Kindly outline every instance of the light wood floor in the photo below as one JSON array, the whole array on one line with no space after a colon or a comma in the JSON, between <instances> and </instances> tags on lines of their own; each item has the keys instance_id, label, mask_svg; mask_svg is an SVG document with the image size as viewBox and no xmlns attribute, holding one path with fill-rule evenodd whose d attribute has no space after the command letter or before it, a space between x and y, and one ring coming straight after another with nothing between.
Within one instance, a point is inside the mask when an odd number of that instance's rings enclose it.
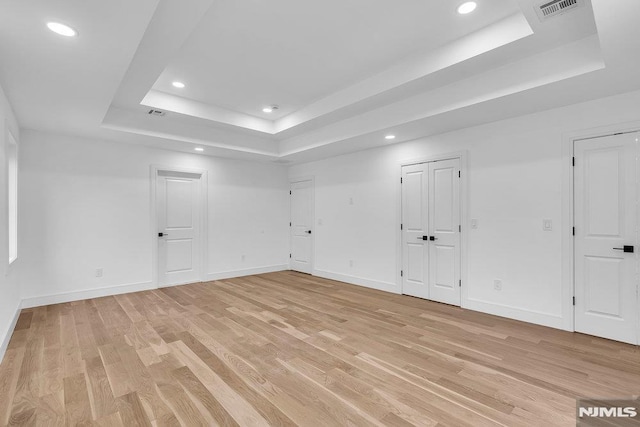
<instances>
[{"instance_id":1,"label":"light wood floor","mask_svg":"<svg viewBox=\"0 0 640 427\"><path fill-rule=\"evenodd\" d=\"M399 296L290 272L284 272L164 289L23 310L0 370L0 425L73 425L128 426L141 425L342 426L405 425L495 426L575 425L575 397L625 398L640 394L640 353L637 347L577 334L573 334L455 308L405 296Z\"/></svg>"}]
</instances>

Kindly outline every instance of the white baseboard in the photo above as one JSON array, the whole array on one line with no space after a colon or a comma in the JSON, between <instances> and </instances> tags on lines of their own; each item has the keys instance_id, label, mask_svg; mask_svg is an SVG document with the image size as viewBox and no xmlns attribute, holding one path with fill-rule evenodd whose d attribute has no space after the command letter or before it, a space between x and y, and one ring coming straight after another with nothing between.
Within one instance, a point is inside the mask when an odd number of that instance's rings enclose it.
<instances>
[{"instance_id":1,"label":"white baseboard","mask_svg":"<svg viewBox=\"0 0 640 427\"><path fill-rule=\"evenodd\" d=\"M5 334L0 343L0 363L2 362L8 346L18 320L21 310L20 304L18 306L14 314L13 318L5 332Z\"/></svg>"},{"instance_id":2,"label":"white baseboard","mask_svg":"<svg viewBox=\"0 0 640 427\"><path fill-rule=\"evenodd\" d=\"M475 311L507 318L559 329L567 330L564 326L562 316L551 313L541 312L512 307L474 299L466 299L462 305L463 308ZM319 270L314 270L313 274L316 276L347 283L397 294L401 294L401 288L396 284L368 279L337 273Z\"/></svg>"},{"instance_id":3,"label":"white baseboard","mask_svg":"<svg viewBox=\"0 0 640 427\"><path fill-rule=\"evenodd\" d=\"M463 308L484 313L526 322L558 329L567 330L564 326L564 321L561 315L557 315L552 313L548 313L529 310L498 304L481 300L467 298L462 304Z\"/></svg>"},{"instance_id":4,"label":"white baseboard","mask_svg":"<svg viewBox=\"0 0 640 427\"><path fill-rule=\"evenodd\" d=\"M158 289L161 289L175 287L181 286L190 285L203 282L200 280L195 280L197 281L190 280L192 281L187 281L174 283L168 284L158 284Z\"/></svg>"},{"instance_id":5,"label":"white baseboard","mask_svg":"<svg viewBox=\"0 0 640 427\"><path fill-rule=\"evenodd\" d=\"M392 293L398 294L402 293L400 287L394 283L385 282L374 280L338 273L319 270L314 270L313 275L324 278L343 282L356 285Z\"/></svg>"},{"instance_id":6,"label":"white baseboard","mask_svg":"<svg viewBox=\"0 0 640 427\"><path fill-rule=\"evenodd\" d=\"M247 276L261 274L275 272L289 270L289 266L285 264L283 265L277 265L258 267L253 268L229 271L212 273L208 273L206 277L206 281L210 281L227 279L231 278Z\"/></svg>"},{"instance_id":7,"label":"white baseboard","mask_svg":"<svg viewBox=\"0 0 640 427\"><path fill-rule=\"evenodd\" d=\"M53 304L63 303L107 296L149 290L158 288L151 282L142 282L140 283L129 284L71 292L41 296L29 297L22 300L21 308L30 308ZM219 280L223 279L288 270L288 265L274 265L247 269L207 274L205 281ZM178 286L181 284L173 284L169 286Z\"/></svg>"},{"instance_id":8,"label":"white baseboard","mask_svg":"<svg viewBox=\"0 0 640 427\"><path fill-rule=\"evenodd\" d=\"M24 298L22 301L22 308L29 308L47 305L63 303L88 299L149 290L158 288L151 282L143 282L139 283L129 284L71 292L49 295Z\"/></svg>"}]
</instances>

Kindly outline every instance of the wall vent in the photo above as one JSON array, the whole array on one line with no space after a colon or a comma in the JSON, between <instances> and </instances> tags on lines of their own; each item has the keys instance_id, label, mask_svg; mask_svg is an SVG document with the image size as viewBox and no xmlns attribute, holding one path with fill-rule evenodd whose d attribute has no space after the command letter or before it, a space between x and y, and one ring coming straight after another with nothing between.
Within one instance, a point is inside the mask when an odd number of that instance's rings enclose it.
<instances>
[{"instance_id":1,"label":"wall vent","mask_svg":"<svg viewBox=\"0 0 640 427\"><path fill-rule=\"evenodd\" d=\"M583 4L583 0L556 0L552 1L549 1L539 5L536 9L538 16L541 21L544 21L552 17L562 14L580 6Z\"/></svg>"},{"instance_id":2,"label":"wall vent","mask_svg":"<svg viewBox=\"0 0 640 427\"><path fill-rule=\"evenodd\" d=\"M148 114L152 116L156 116L160 117L165 116L166 113L164 111L156 109L150 109L148 112Z\"/></svg>"}]
</instances>

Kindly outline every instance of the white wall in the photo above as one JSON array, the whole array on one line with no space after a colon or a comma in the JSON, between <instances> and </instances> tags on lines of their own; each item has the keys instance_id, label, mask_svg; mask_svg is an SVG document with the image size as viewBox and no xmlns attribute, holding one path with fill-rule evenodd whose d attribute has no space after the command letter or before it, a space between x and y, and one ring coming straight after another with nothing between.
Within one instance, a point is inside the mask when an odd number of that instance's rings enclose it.
<instances>
[{"instance_id":1,"label":"white wall","mask_svg":"<svg viewBox=\"0 0 640 427\"><path fill-rule=\"evenodd\" d=\"M464 279L463 305L468 308L566 329L568 312L562 291L569 285L562 275L562 240L560 230L571 225L563 222L563 133L606 125L640 120L640 91L422 139L290 167L289 177L315 176L315 219L323 222L315 228L315 274L399 293L398 237L401 163L451 152L467 151L468 167L464 178L468 185L468 218L478 218L480 228L471 231L466 222L468 264ZM3 276L0 291L0 325L8 325L15 312L19 296L29 306L153 287L150 211L150 164L209 170L209 279L285 268L288 262L288 188L287 169L277 165L237 161L32 131L21 132L20 295L15 276ZM554 231L542 232L542 219L553 219ZM495 277L504 281L501 293L492 289ZM95 268L104 268L104 277L95 278Z\"/></svg>"},{"instance_id":2,"label":"white wall","mask_svg":"<svg viewBox=\"0 0 640 427\"><path fill-rule=\"evenodd\" d=\"M9 266L8 261L9 257L8 238L8 201L6 147L8 132L10 131L18 142L20 138L17 122L2 88L0 86L0 361L2 360L8 341L11 336L20 304L20 299L18 273L18 266L22 261L22 252L18 254L19 258Z\"/></svg>"},{"instance_id":3,"label":"white wall","mask_svg":"<svg viewBox=\"0 0 640 427\"><path fill-rule=\"evenodd\" d=\"M315 176L315 274L366 286L400 292L398 244L401 163L452 152L466 151L469 166L463 178L468 185L468 219L475 218L479 224L478 230L470 230L469 223L463 223L468 237L467 278L463 277L463 307L561 328L571 325L566 290L570 283L562 283L562 228L572 225L562 223L563 190L562 133L612 124L640 120L640 91L613 97L470 128L450 133L290 167L290 177ZM542 221L546 218L553 220L553 232L542 231ZM493 281L497 278L503 281L503 291L494 291Z\"/></svg>"},{"instance_id":4,"label":"white wall","mask_svg":"<svg viewBox=\"0 0 640 427\"><path fill-rule=\"evenodd\" d=\"M85 139L26 130L22 132L20 189L22 193L21 229L23 237L22 254L25 261L21 275L23 305L30 306L154 287L152 280L152 237L150 209L150 164L208 170L208 263L206 267L209 279L233 276L286 268L288 261L288 189L286 169L278 165L239 161L153 149L146 147ZM103 278L94 277L96 268L104 268Z\"/></svg>"}]
</instances>

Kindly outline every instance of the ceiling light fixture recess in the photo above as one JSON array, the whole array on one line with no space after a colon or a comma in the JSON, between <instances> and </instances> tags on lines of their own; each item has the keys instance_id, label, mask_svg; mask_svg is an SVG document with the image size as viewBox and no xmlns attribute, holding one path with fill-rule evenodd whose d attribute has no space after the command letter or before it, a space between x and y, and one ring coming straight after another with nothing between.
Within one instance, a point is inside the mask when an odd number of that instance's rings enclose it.
<instances>
[{"instance_id":1,"label":"ceiling light fixture recess","mask_svg":"<svg viewBox=\"0 0 640 427\"><path fill-rule=\"evenodd\" d=\"M469 1L462 4L458 7L457 12L460 14L467 14L472 12L476 9L477 5L477 3L473 1Z\"/></svg>"},{"instance_id":2,"label":"ceiling light fixture recess","mask_svg":"<svg viewBox=\"0 0 640 427\"><path fill-rule=\"evenodd\" d=\"M396 136L391 134L390 135L386 135L385 138L387 140L392 140L396 138Z\"/></svg>"},{"instance_id":3,"label":"ceiling light fixture recess","mask_svg":"<svg viewBox=\"0 0 640 427\"><path fill-rule=\"evenodd\" d=\"M270 113L276 110L278 110L279 107L276 105L273 105L266 107L261 110L265 113Z\"/></svg>"},{"instance_id":4,"label":"ceiling light fixture recess","mask_svg":"<svg viewBox=\"0 0 640 427\"><path fill-rule=\"evenodd\" d=\"M199 152L203 152L204 150L204 148L198 147L197 146L194 150Z\"/></svg>"},{"instance_id":5,"label":"ceiling light fixture recess","mask_svg":"<svg viewBox=\"0 0 640 427\"><path fill-rule=\"evenodd\" d=\"M67 37L72 37L77 36L78 32L74 29L64 24L56 22L50 22L46 24L49 29L57 34Z\"/></svg>"},{"instance_id":6,"label":"ceiling light fixture recess","mask_svg":"<svg viewBox=\"0 0 640 427\"><path fill-rule=\"evenodd\" d=\"M185 88L185 84L182 82L178 81L174 81L173 83L172 81L172 86L173 86L180 89Z\"/></svg>"}]
</instances>

